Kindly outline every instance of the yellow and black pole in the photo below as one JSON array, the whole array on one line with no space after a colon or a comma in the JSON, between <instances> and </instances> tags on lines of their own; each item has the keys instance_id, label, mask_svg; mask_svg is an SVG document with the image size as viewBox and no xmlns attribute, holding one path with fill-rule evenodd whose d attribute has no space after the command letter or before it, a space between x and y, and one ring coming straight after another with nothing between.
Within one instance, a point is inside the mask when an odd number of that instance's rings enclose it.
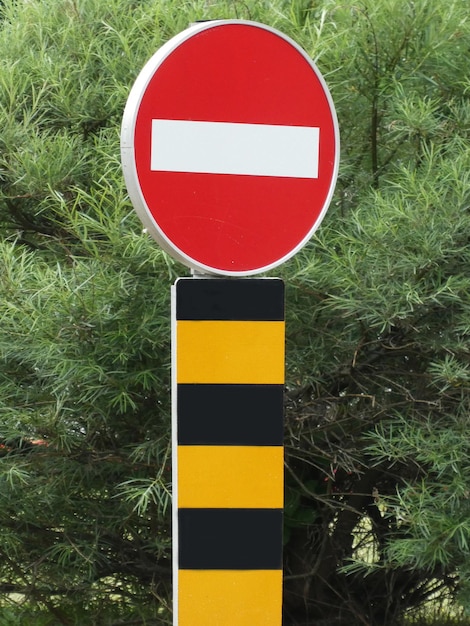
<instances>
[{"instance_id":1,"label":"yellow and black pole","mask_svg":"<svg viewBox=\"0 0 470 626\"><path fill-rule=\"evenodd\" d=\"M175 624L182 626L273 626L281 624L282 588L283 446L284 322L284 284L279 279L241 279L190 278L178 280L173 288L173 390L174 588Z\"/></svg>"}]
</instances>

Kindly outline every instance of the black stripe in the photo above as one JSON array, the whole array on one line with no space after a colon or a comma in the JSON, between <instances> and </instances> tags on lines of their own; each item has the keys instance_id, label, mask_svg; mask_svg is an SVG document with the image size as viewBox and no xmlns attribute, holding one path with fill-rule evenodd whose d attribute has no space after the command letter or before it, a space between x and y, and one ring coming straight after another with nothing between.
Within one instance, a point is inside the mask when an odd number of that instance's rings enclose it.
<instances>
[{"instance_id":1,"label":"black stripe","mask_svg":"<svg viewBox=\"0 0 470 626\"><path fill-rule=\"evenodd\" d=\"M252 279L248 278L240 279L210 278L183 278L176 281L176 319L183 320L260 321L284 321L284 282L280 279Z\"/></svg>"},{"instance_id":2,"label":"black stripe","mask_svg":"<svg viewBox=\"0 0 470 626\"><path fill-rule=\"evenodd\" d=\"M254 385L204 384L178 384L177 389L177 429L178 445L233 445L274 446L283 444L283 385Z\"/></svg>"},{"instance_id":3,"label":"black stripe","mask_svg":"<svg viewBox=\"0 0 470 626\"><path fill-rule=\"evenodd\" d=\"M282 509L191 509L178 510L179 528L179 569L282 569Z\"/></svg>"}]
</instances>

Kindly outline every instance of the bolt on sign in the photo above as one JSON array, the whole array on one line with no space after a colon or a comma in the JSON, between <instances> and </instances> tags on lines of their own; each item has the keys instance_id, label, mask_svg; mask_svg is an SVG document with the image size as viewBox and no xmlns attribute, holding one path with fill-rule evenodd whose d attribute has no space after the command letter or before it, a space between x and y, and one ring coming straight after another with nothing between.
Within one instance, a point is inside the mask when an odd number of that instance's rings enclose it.
<instances>
[{"instance_id":1,"label":"bolt on sign","mask_svg":"<svg viewBox=\"0 0 470 626\"><path fill-rule=\"evenodd\" d=\"M164 44L144 66L130 93L124 112L121 135L122 166L129 196L144 226L165 251L194 271L195 277L178 279L172 290L174 626L280 626L282 619L283 401L284 369L284 285L280 279L251 277L286 262L306 244L324 217L334 191L339 161L339 132L333 103L323 78L307 54L290 38L267 26L241 19L197 23Z\"/></svg>"}]
</instances>

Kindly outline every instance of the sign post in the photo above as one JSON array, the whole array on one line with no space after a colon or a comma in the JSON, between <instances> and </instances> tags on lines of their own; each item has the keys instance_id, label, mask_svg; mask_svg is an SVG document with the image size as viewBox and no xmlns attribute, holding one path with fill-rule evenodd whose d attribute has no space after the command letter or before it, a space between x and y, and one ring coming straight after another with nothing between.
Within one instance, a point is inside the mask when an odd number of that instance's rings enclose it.
<instances>
[{"instance_id":1,"label":"sign post","mask_svg":"<svg viewBox=\"0 0 470 626\"><path fill-rule=\"evenodd\" d=\"M280 623L282 609L283 420L284 348L284 284L278 279L238 279L182 278L177 281L173 291L173 367L176 392L173 399L174 500L175 556L174 604L175 624L182 626L206 626L210 624L233 626L272 626Z\"/></svg>"},{"instance_id":2,"label":"sign post","mask_svg":"<svg viewBox=\"0 0 470 626\"><path fill-rule=\"evenodd\" d=\"M145 65L132 88L124 113L121 135L122 164L129 196L144 225L163 249L195 272L195 277L179 279L172 289L174 626L280 626L282 619L283 399L284 371L284 285L278 278L246 278L274 268L291 257L306 244L324 217L333 193L338 169L339 135L334 107L325 82L309 57L293 40L267 26L237 19L198 23L167 42Z\"/></svg>"}]
</instances>

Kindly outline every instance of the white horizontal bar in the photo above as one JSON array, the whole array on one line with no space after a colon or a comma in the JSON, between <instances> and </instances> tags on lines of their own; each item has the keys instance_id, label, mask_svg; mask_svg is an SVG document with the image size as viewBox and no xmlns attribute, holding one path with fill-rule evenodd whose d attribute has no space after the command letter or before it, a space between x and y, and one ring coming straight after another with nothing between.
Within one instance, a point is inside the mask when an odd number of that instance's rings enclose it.
<instances>
[{"instance_id":1,"label":"white horizontal bar","mask_svg":"<svg viewBox=\"0 0 470 626\"><path fill-rule=\"evenodd\" d=\"M262 176L306 178L318 178L319 140L319 127L310 127L252 124L154 119L152 123L151 164L151 171L165 171Z\"/></svg>"}]
</instances>

